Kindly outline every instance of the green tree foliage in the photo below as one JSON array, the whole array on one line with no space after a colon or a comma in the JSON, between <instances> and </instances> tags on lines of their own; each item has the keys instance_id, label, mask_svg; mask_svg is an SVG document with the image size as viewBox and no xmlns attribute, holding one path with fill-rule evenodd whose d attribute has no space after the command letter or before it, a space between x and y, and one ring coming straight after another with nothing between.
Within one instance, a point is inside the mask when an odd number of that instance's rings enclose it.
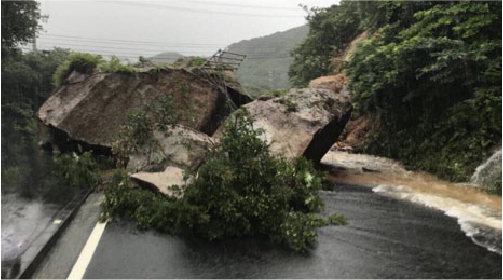
<instances>
[{"instance_id":1,"label":"green tree foliage","mask_svg":"<svg viewBox=\"0 0 503 280\"><path fill-rule=\"evenodd\" d=\"M376 111L383 117L381 127L368 147L368 151L398 158L411 167L425 169L452 180L466 180L475 167L482 161L487 150L501 139L501 2L450 2L446 3L436 3L429 8L414 13L410 27L397 29L397 24L389 24L377 30L371 39L361 43L347 67L347 72L350 78L353 97L360 111Z\"/></svg>"},{"instance_id":2,"label":"green tree foliage","mask_svg":"<svg viewBox=\"0 0 503 280\"><path fill-rule=\"evenodd\" d=\"M305 9L308 13L307 17L309 28L309 32L307 38L291 52L295 60L290 67L289 74L293 86L304 87L312 80L320 76L332 73L330 59L341 54L355 37L364 30L374 31L382 27L387 26L395 30L409 26L413 19L414 12L431 6L431 2L409 1L342 1L338 4L335 4L327 8L317 8Z\"/></svg>"},{"instance_id":3,"label":"green tree foliage","mask_svg":"<svg viewBox=\"0 0 503 280\"><path fill-rule=\"evenodd\" d=\"M1 129L2 133L2 172L9 169L19 171L17 177L20 181L34 170L39 169L39 165L34 158L35 140L37 129L37 121L35 117L35 112L51 94L51 75L61 61L65 60L69 52L63 49L57 49L48 53L37 52L25 54L12 54L2 59L1 109L2 123Z\"/></svg>"},{"instance_id":4,"label":"green tree foliage","mask_svg":"<svg viewBox=\"0 0 503 280\"><path fill-rule=\"evenodd\" d=\"M117 73L123 73L128 74L135 73L139 72L137 71L139 70L130 65L123 65L118 57L114 56L113 55L109 61L101 61L98 66L99 70L106 72ZM146 59L140 56L140 62L144 62L147 60Z\"/></svg>"},{"instance_id":5,"label":"green tree foliage","mask_svg":"<svg viewBox=\"0 0 503 280\"><path fill-rule=\"evenodd\" d=\"M294 60L290 67L289 72L290 80L293 86L300 87L306 86L308 82L322 75L327 75L330 71L330 59L336 55L341 53L357 34L361 32L360 23L359 6L358 1L344 1L339 5L333 5L327 8L311 8L307 17L309 28L309 32L307 38L299 45L293 49L292 54Z\"/></svg>"},{"instance_id":6,"label":"green tree foliage","mask_svg":"<svg viewBox=\"0 0 503 280\"><path fill-rule=\"evenodd\" d=\"M145 106L145 110L131 112L127 114L127 123L121 126L118 139L112 143L112 151L115 155L117 159L117 166L125 166L131 152L138 151L143 145L155 145L153 134L156 129L170 134L169 128L178 123L180 116L175 108L172 94L170 93L158 98Z\"/></svg>"},{"instance_id":7,"label":"green tree foliage","mask_svg":"<svg viewBox=\"0 0 503 280\"><path fill-rule=\"evenodd\" d=\"M35 37L37 32L40 28L38 22L42 17L39 8L39 3L32 0L27 1L2 1L1 6L1 24L2 52L2 59L9 53L16 48L20 44L30 43Z\"/></svg>"},{"instance_id":8,"label":"green tree foliage","mask_svg":"<svg viewBox=\"0 0 503 280\"><path fill-rule=\"evenodd\" d=\"M96 162L93 158L90 152L85 152L80 155L73 153L62 154L54 159L55 165L53 172L57 177L61 178L62 182L68 187L84 187L94 189L101 182L101 178L98 172L98 166Z\"/></svg>"},{"instance_id":9,"label":"green tree foliage","mask_svg":"<svg viewBox=\"0 0 503 280\"><path fill-rule=\"evenodd\" d=\"M343 1L339 4L325 9L313 9L308 17L310 29L308 37L293 53L295 60L290 69L290 76L295 85L304 86L313 78L330 73L329 60L340 52L360 31L367 30L371 32L371 37L360 44L345 67L354 104L359 113L374 112L380 115L380 126L373 134L363 151L400 159L409 167L423 169L452 180L466 180L477 165L482 161L490 147L499 142L501 138L501 2L367 1Z\"/></svg>"},{"instance_id":10,"label":"green tree foliage","mask_svg":"<svg viewBox=\"0 0 503 280\"><path fill-rule=\"evenodd\" d=\"M36 146L35 138L37 130L37 121L35 117L35 112L51 93L51 76L59 64L67 58L69 51L60 48L49 52L34 52L22 54L18 46L22 44L28 43L34 38L39 27L38 20L42 18L38 9L38 4L34 1L1 1L2 21L1 106L2 123L1 127L2 137L1 143L2 183L2 193L12 190L27 197L32 197L40 194L50 201L58 201L54 190L58 185L54 178L44 175L51 172L53 164L52 159L40 151ZM66 190L62 196L72 195L72 191Z\"/></svg>"},{"instance_id":11,"label":"green tree foliage","mask_svg":"<svg viewBox=\"0 0 503 280\"><path fill-rule=\"evenodd\" d=\"M293 164L286 160L271 155L265 142L260 139L261 131L253 129L251 118L246 110L240 108L233 121L228 122L219 148L211 151L197 171L192 182L184 186L174 186L183 195L180 199L166 197L143 190L133 189L126 174L119 172L105 188L105 199L103 203L103 218L124 217L136 220L140 227L153 227L172 234L194 234L211 240L231 237L248 236L265 236L275 243L284 244L296 250L305 251L316 238L315 227L329 223L311 214L323 210L323 203L318 193L322 184L322 177L305 158L297 158Z\"/></svg>"},{"instance_id":12,"label":"green tree foliage","mask_svg":"<svg viewBox=\"0 0 503 280\"><path fill-rule=\"evenodd\" d=\"M45 53L39 52L32 52L25 54L19 54L6 57L2 60L2 104L26 99L33 103L35 109L39 107L52 92L52 75L58 66L67 59L70 53L67 49L57 48L53 50Z\"/></svg>"}]
</instances>

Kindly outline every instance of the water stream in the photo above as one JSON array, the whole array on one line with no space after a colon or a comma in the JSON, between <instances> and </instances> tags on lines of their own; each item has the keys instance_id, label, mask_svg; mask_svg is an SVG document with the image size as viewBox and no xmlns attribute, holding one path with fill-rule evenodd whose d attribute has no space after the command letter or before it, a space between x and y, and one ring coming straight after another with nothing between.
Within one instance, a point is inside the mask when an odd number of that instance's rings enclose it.
<instances>
[{"instance_id":1,"label":"water stream","mask_svg":"<svg viewBox=\"0 0 503 280\"><path fill-rule=\"evenodd\" d=\"M317 242L308 253L296 253L279 246L274 246L260 238L240 238L212 241L161 234L151 230L139 232L133 223L116 220L108 224L84 277L91 278L305 278L501 278L501 197L487 195L468 188L444 182L424 173L408 172L400 164L385 158L334 152L329 152L321 161L329 167L333 183L328 190L320 192L325 205L324 216L334 212L345 216L349 223L344 226L327 226L319 228Z\"/></svg>"},{"instance_id":2,"label":"water stream","mask_svg":"<svg viewBox=\"0 0 503 280\"><path fill-rule=\"evenodd\" d=\"M334 212L344 215L349 223L344 226L325 226L318 229L317 243L308 253L297 253L279 246L274 246L260 238L238 238L215 241L209 241L195 238L172 236L152 231L138 231L134 224L117 221L109 223L84 277L89 279L100 278L189 278L193 279L264 278L302 279L335 278L477 278L501 278L501 255L476 245L461 230L456 220L445 215L442 211L373 192L371 187L354 184L335 183L331 190L321 192L325 207L324 215Z\"/></svg>"},{"instance_id":3,"label":"water stream","mask_svg":"<svg viewBox=\"0 0 503 280\"><path fill-rule=\"evenodd\" d=\"M456 219L462 231L472 239L474 243L501 254L502 215L501 196L487 194L476 190L473 186L454 184L441 180L427 173L407 171L398 163L390 159L358 154L331 151L322 159L322 163L331 166L330 177L333 182L366 185L376 193L413 202L422 205L443 211L448 216Z\"/></svg>"}]
</instances>

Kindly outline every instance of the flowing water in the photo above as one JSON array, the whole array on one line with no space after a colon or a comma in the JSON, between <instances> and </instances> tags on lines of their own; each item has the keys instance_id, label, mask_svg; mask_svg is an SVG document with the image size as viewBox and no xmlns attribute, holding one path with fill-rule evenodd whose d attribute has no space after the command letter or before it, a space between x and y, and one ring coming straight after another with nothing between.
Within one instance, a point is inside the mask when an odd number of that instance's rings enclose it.
<instances>
[{"instance_id":1,"label":"flowing water","mask_svg":"<svg viewBox=\"0 0 503 280\"><path fill-rule=\"evenodd\" d=\"M323 216L334 212L345 216L349 223L344 226L327 226L319 228L317 242L309 252L301 254L271 244L259 238L244 238L213 241L165 235L152 231L138 231L132 223L115 221L108 224L84 277L93 278L333 278L501 278L501 197L484 194L468 188L447 183L427 174L405 171L401 165L389 159L363 155L329 152L322 161L330 167L333 183L330 190L320 192L326 207Z\"/></svg>"},{"instance_id":2,"label":"flowing water","mask_svg":"<svg viewBox=\"0 0 503 280\"><path fill-rule=\"evenodd\" d=\"M331 191L320 192L326 208L322 216L332 212L344 215L349 223L344 226L326 226L318 229L317 245L306 253L296 253L278 246L274 246L259 238L244 238L215 241L208 241L195 238L185 238L161 234L154 231L138 231L134 225L116 221L108 224L84 277L91 278L192 278L220 279L235 278L281 278L285 279L302 278L454 278L501 278L501 255L476 245L461 230L456 220L444 215L442 211L376 193L366 186L336 183Z\"/></svg>"},{"instance_id":3,"label":"flowing water","mask_svg":"<svg viewBox=\"0 0 503 280\"><path fill-rule=\"evenodd\" d=\"M376 193L410 201L414 203L440 210L448 216L456 219L462 231L477 244L497 253L501 254L502 215L501 196L487 194L478 191L471 186L466 186L449 183L423 172L406 171L400 164L389 159L371 156L331 151L322 159L322 163L332 167L330 174L332 181L342 183L359 184L369 186Z\"/></svg>"}]
</instances>

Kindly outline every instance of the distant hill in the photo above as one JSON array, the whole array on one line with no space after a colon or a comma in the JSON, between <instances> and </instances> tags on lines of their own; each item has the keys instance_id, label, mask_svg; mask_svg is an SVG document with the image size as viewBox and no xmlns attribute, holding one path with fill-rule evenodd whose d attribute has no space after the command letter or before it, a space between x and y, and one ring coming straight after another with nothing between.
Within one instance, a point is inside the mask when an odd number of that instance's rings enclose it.
<instances>
[{"instance_id":1,"label":"distant hill","mask_svg":"<svg viewBox=\"0 0 503 280\"><path fill-rule=\"evenodd\" d=\"M172 63L177 60L184 57L184 56L178 53L174 52L166 52L147 58L157 63Z\"/></svg>"},{"instance_id":2,"label":"distant hill","mask_svg":"<svg viewBox=\"0 0 503 280\"><path fill-rule=\"evenodd\" d=\"M290 83L288 79L288 69L293 60L290 56L290 52L296 45L300 43L306 38L309 28L306 26L302 26L281 32L277 32L269 35L249 40L245 40L232 44L227 47L227 51L247 55L236 74L236 76L240 83L249 89L253 88L258 88L264 90L290 87ZM255 91L248 94L257 95L259 90L255 89Z\"/></svg>"}]
</instances>

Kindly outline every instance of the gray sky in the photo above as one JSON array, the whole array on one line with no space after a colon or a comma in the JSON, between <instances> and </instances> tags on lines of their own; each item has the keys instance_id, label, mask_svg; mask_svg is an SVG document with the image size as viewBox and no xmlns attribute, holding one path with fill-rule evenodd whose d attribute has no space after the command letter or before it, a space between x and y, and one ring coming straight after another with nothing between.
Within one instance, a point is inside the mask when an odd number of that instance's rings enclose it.
<instances>
[{"instance_id":1,"label":"gray sky","mask_svg":"<svg viewBox=\"0 0 503 280\"><path fill-rule=\"evenodd\" d=\"M225 0L167 0L163 1L41 1L42 14L50 16L46 22L42 23L44 29L37 40L37 48L42 49L49 49L55 46L71 48L77 51L104 54L114 54L134 61L140 54L147 57L164 52L178 52L185 55L210 55L220 48L236 42L290 29L305 24L305 12L297 5L301 3L310 6L326 7L338 1L332 0L277 0L273 1L257 0L243 0L239 1Z\"/></svg>"}]
</instances>

